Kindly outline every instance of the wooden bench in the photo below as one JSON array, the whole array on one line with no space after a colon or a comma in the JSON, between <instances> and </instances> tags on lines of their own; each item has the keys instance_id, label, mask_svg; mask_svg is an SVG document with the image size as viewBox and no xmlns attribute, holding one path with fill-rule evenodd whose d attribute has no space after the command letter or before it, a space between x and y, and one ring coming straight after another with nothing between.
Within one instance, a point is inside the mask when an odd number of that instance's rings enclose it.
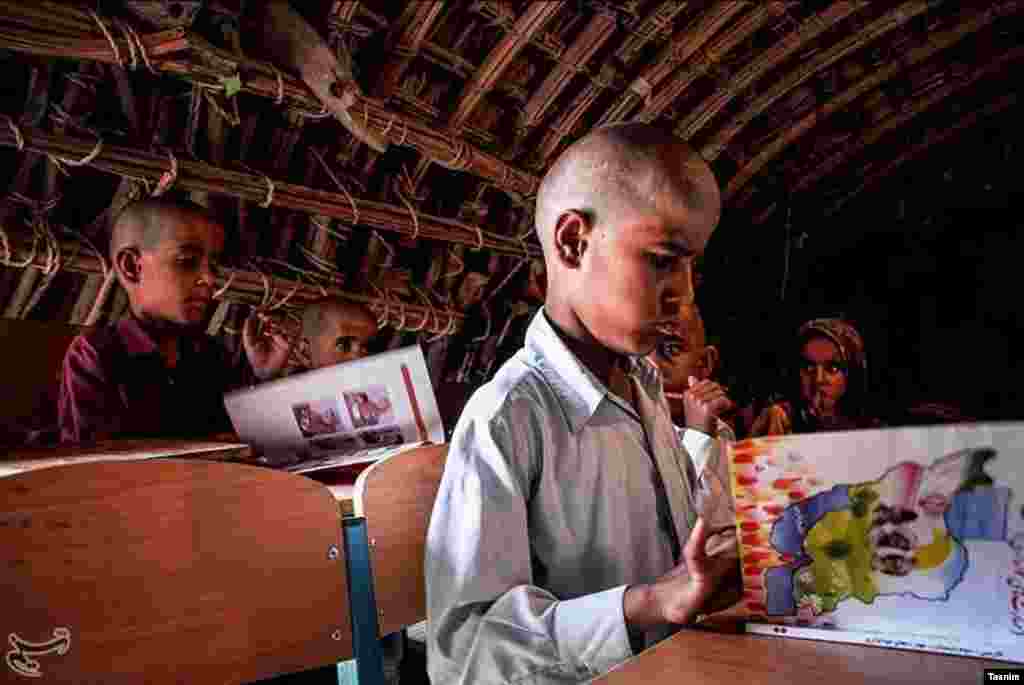
<instances>
[{"instance_id":1,"label":"wooden bench","mask_svg":"<svg viewBox=\"0 0 1024 685\"><path fill-rule=\"evenodd\" d=\"M333 665L354 655L341 513L332 495L318 483L292 474L236 463L170 459L112 463L98 462L42 469L0 478L0 601L3 631L11 648L0 668L0 682L95 683L244 683L281 674Z\"/></svg>"},{"instance_id":2,"label":"wooden bench","mask_svg":"<svg viewBox=\"0 0 1024 685\"><path fill-rule=\"evenodd\" d=\"M354 517L345 520L345 538L350 567L350 590L353 596L353 625L355 633L355 648L362 685L377 685L384 682L379 639L391 635L426 619L426 600L424 567L426 538L431 514L443 473L448 445L430 445L394 455L372 465L360 475L356 483L353 501Z\"/></svg>"}]
</instances>

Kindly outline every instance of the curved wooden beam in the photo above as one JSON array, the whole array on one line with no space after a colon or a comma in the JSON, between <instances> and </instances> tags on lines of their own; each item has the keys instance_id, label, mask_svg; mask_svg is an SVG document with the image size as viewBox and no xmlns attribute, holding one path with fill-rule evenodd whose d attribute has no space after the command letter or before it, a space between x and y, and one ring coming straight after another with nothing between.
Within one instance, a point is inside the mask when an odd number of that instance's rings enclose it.
<instances>
[{"instance_id":1,"label":"curved wooden beam","mask_svg":"<svg viewBox=\"0 0 1024 685\"><path fill-rule=\"evenodd\" d=\"M695 53L731 19L746 8L745 3L733 2L711 4L698 20L680 31L663 47L652 61L632 82L629 86L609 108L601 118L600 124L624 121L638 104L651 100L653 94L659 91L662 81L678 70L679 66ZM768 15L767 5L762 5L754 9L744 22L750 22L751 16ZM721 56L721 49L705 51Z\"/></svg>"},{"instance_id":2,"label":"curved wooden beam","mask_svg":"<svg viewBox=\"0 0 1024 685\"><path fill-rule=\"evenodd\" d=\"M566 0L556 0L547 2L532 2L490 53L484 63L475 73L470 81L466 84L449 120L449 128L456 132L461 130L487 92L491 90L504 71L527 44L564 5Z\"/></svg>"},{"instance_id":3,"label":"curved wooden beam","mask_svg":"<svg viewBox=\"0 0 1024 685\"><path fill-rule=\"evenodd\" d=\"M780 14L785 7L782 3L759 4L746 16L727 32L719 36L707 47L698 51L694 61L685 68L677 69L674 77L661 87L653 89L642 111L636 116L637 120L650 123L663 114L682 94L698 78L712 70L737 46L764 26L771 18ZM734 8L737 3L714 3L711 8L717 11L727 11ZM701 46L705 41L697 38L694 43ZM708 39L713 34L707 34Z\"/></svg>"},{"instance_id":4,"label":"curved wooden beam","mask_svg":"<svg viewBox=\"0 0 1024 685\"><path fill-rule=\"evenodd\" d=\"M223 89L221 80L240 75L243 92L293 108L310 115L322 115L323 105L304 83L291 75L283 74L267 63L239 58L209 45L197 35L173 30L151 34L139 34L155 70L177 77L204 88ZM381 100L358 94L350 108L354 117L367 121L375 133L393 144L410 148L446 166L478 176L511 193L528 196L536 191L540 178L482 150L464 137L445 132L441 123L398 113L388 108ZM26 25L29 13L20 11L23 3L1 0L0 5L0 47L23 53L118 64L111 46L88 15L78 9L40 0L31 6L32 14L62 18L60 22L42 32L35 23ZM119 34L114 38L122 55L129 55L128 40ZM3 23L22 26L20 35L7 35ZM43 46L55 41L62 45L58 51ZM25 31L31 31L33 38L26 40ZM72 38L79 30L83 40Z\"/></svg>"},{"instance_id":5,"label":"curved wooden beam","mask_svg":"<svg viewBox=\"0 0 1024 685\"><path fill-rule=\"evenodd\" d=\"M574 75L582 69L593 56L613 35L617 24L617 17L615 13L604 9L599 9L543 82L530 98L521 114L519 125L524 134L541 122L548 110L569 83Z\"/></svg>"},{"instance_id":6,"label":"curved wooden beam","mask_svg":"<svg viewBox=\"0 0 1024 685\"><path fill-rule=\"evenodd\" d=\"M811 78L814 74L904 24L929 9L927 0L908 0L872 22L857 33L842 40L821 51L808 61L802 64L753 100L743 111L733 117L725 124L702 146L701 153L706 160L714 160L737 134L751 121L766 110L784 95ZM682 129L692 135L709 121L710 117L702 117L698 120L682 124Z\"/></svg>"},{"instance_id":7,"label":"curved wooden beam","mask_svg":"<svg viewBox=\"0 0 1024 685\"><path fill-rule=\"evenodd\" d=\"M945 142L965 129L972 127L981 119L992 116L1015 105L1019 99L1019 94L1011 93L984 107L963 117L951 127L929 132L924 140L908 149L902 154L865 179L851 192L836 202L825 212L825 216L832 216L853 199L865 190L874 186L881 180L891 175L897 168L919 156L931 147Z\"/></svg>"},{"instance_id":8,"label":"curved wooden beam","mask_svg":"<svg viewBox=\"0 0 1024 685\"><path fill-rule=\"evenodd\" d=\"M615 51L615 58L623 64L632 64L636 56L648 42L661 38L663 34L670 32L676 17L684 11L690 3L685 0L664 0L643 17L635 27L630 28L620 47Z\"/></svg>"},{"instance_id":9,"label":"curved wooden beam","mask_svg":"<svg viewBox=\"0 0 1024 685\"><path fill-rule=\"evenodd\" d=\"M812 172L800 179L790 192L797 193L805 191L837 169L845 162L880 140L884 135L905 125L915 117L947 98L983 79L1008 64L1024 58L1024 46L1020 46L1004 53L984 64L976 67L962 77L932 91L900 112L888 117L842 147L820 163L814 164Z\"/></svg>"},{"instance_id":10,"label":"curved wooden beam","mask_svg":"<svg viewBox=\"0 0 1024 685\"><path fill-rule=\"evenodd\" d=\"M1024 5L1023 0L1008 0L997 5L971 14L954 27L941 33L929 35L925 44L915 47L880 69L853 84L819 108L813 110L791 125L769 144L761 148L757 155L748 161L730 180L723 194L723 200L727 202L734 198L737 192L764 167L811 130L833 114L843 109L860 97L908 69L955 45L963 39L991 24L999 14L1009 11L1015 11Z\"/></svg>"},{"instance_id":11,"label":"curved wooden beam","mask_svg":"<svg viewBox=\"0 0 1024 685\"><path fill-rule=\"evenodd\" d=\"M640 22L638 26L629 32L622 45L616 50L612 59L602 67L601 72L587 84L581 92L554 122L550 123L538 144L534 156L541 164L546 165L550 160L551 155L565 136L575 129L589 108L605 90L614 86L614 77L605 75L605 71L617 75L616 63L629 64L648 42L662 37L665 32L671 28L676 16L684 10L688 3L675 0L665 0Z\"/></svg>"},{"instance_id":12,"label":"curved wooden beam","mask_svg":"<svg viewBox=\"0 0 1024 685\"><path fill-rule=\"evenodd\" d=\"M428 2L410 2L402 13L395 25L391 27L385 40L385 52L391 53L382 68L372 91L375 96L385 98L397 90L402 78L413 59L420 51L426 38L431 32L444 8L444 2L432 1Z\"/></svg>"},{"instance_id":13,"label":"curved wooden beam","mask_svg":"<svg viewBox=\"0 0 1024 685\"><path fill-rule=\"evenodd\" d=\"M450 335L461 330L467 317L463 312L449 308L429 308L420 304L402 303L345 291L334 286L322 287L306 282L273 276L271 286L279 293L289 293L284 309L298 309L327 295L366 305L376 313L388 313L388 318L384 325L411 331L421 331L425 334L441 334ZM221 299L234 303L254 305L259 304L265 294L266 282L259 272L232 268L230 276L218 276L213 287L218 290L227 286ZM106 268L96 256L81 251L80 246L73 243L61 243L60 248L62 256L61 269L102 277ZM12 255L19 263L28 262L24 267L11 267L37 271L48 269L46 255L40 253L32 240L15 231L8 230ZM400 312L405 314L399 321Z\"/></svg>"},{"instance_id":14,"label":"curved wooden beam","mask_svg":"<svg viewBox=\"0 0 1024 685\"><path fill-rule=\"evenodd\" d=\"M335 0L334 4L329 15L337 21L347 24L351 24L354 20L355 16L359 9L360 2L357 0Z\"/></svg>"},{"instance_id":15,"label":"curved wooden beam","mask_svg":"<svg viewBox=\"0 0 1024 685\"><path fill-rule=\"evenodd\" d=\"M504 30L510 32L516 31L515 23L516 19L514 12L511 8L513 4L505 0L475 0L469 8L469 12L477 14L493 25L499 26ZM553 60L558 62L566 49L559 35L543 29L534 32L527 38L527 42Z\"/></svg>"},{"instance_id":16,"label":"curved wooden beam","mask_svg":"<svg viewBox=\"0 0 1024 685\"><path fill-rule=\"evenodd\" d=\"M756 60L750 63L722 87L678 123L675 128L676 135L688 140L722 110L730 100L807 44L839 22L866 6L867 2L842 0L833 3L822 12L810 17L770 48L760 54ZM692 81L703 72L699 72L692 76Z\"/></svg>"},{"instance_id":17,"label":"curved wooden beam","mask_svg":"<svg viewBox=\"0 0 1024 685\"><path fill-rule=\"evenodd\" d=\"M488 249L495 253L516 256L540 257L540 248L517 238L499 235L464 222L412 211L408 207L378 202L311 188L272 179L262 174L245 173L179 158L175 187L183 190L208 192L264 205L269 196L273 206L341 220L349 224L421 238ZM142 177L157 183L167 169L168 159L166 155L115 145L98 145L95 139L56 135L36 129L22 129L24 150L63 157L80 158L91 155L89 166L104 172L122 176ZM0 146L17 147L19 143L10 127L1 127Z\"/></svg>"}]
</instances>

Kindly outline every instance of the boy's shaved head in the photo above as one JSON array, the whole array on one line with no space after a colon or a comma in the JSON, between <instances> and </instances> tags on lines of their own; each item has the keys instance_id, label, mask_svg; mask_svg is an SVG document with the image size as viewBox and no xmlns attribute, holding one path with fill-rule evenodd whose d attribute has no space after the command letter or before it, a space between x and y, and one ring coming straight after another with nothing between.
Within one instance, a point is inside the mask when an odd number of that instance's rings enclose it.
<instances>
[{"instance_id":1,"label":"boy's shaved head","mask_svg":"<svg viewBox=\"0 0 1024 685\"><path fill-rule=\"evenodd\" d=\"M702 253L720 217L720 194L712 170L689 145L652 125L629 123L597 128L564 151L546 174L538 190L535 220L547 267L548 285L544 309L569 337L586 343L589 349L629 355L647 355L661 336L660 329L677 319L680 305L693 301L692 258Z\"/></svg>"},{"instance_id":2,"label":"boy's shaved head","mask_svg":"<svg viewBox=\"0 0 1024 685\"><path fill-rule=\"evenodd\" d=\"M224 229L200 205L163 199L146 199L127 206L117 217L112 227L109 252L118 280L128 293L133 313L141 319L191 326L202 325L212 299L213 289L224 245Z\"/></svg>"},{"instance_id":3,"label":"boy's shaved head","mask_svg":"<svg viewBox=\"0 0 1024 685\"><path fill-rule=\"evenodd\" d=\"M132 203L123 209L116 219L112 228L109 252L111 260L116 262L117 253L126 248L136 248L142 251L152 250L159 244L167 229L174 221L196 217L208 220L208 212L198 204L185 201L176 201L160 198L151 198Z\"/></svg>"},{"instance_id":4,"label":"boy's shaved head","mask_svg":"<svg viewBox=\"0 0 1024 685\"><path fill-rule=\"evenodd\" d=\"M614 226L617 219L630 212L654 212L667 203L681 203L688 209L701 217L701 223L714 227L719 218L721 203L718 186L707 163L685 142L651 125L636 123L625 123L598 128L566 149L547 172L538 190L535 218L537 231L546 259L552 244L551 237L560 215L567 210L576 210L599 226Z\"/></svg>"},{"instance_id":5,"label":"boy's shaved head","mask_svg":"<svg viewBox=\"0 0 1024 685\"><path fill-rule=\"evenodd\" d=\"M338 298L329 297L308 305L303 312L302 336L309 342L310 361L313 368L319 368L364 357L369 353L369 343L378 331L378 323L372 312L365 306Z\"/></svg>"},{"instance_id":6,"label":"boy's shaved head","mask_svg":"<svg viewBox=\"0 0 1024 685\"><path fill-rule=\"evenodd\" d=\"M303 312L303 336L311 339L320 336L331 322L336 319L348 319L354 321L360 321L377 326L377 319L368 308L362 305L339 298L333 297L328 297L306 306Z\"/></svg>"}]
</instances>

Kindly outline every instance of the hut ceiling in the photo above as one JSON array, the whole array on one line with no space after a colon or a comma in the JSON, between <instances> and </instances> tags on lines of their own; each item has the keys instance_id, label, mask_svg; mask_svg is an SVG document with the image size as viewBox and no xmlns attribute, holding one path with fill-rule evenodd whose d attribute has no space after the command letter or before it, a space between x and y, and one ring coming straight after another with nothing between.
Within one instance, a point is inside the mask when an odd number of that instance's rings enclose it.
<instances>
[{"instance_id":1,"label":"hut ceiling","mask_svg":"<svg viewBox=\"0 0 1024 685\"><path fill-rule=\"evenodd\" d=\"M289 308L330 292L367 302L393 331L389 346L413 338L460 339L457 373L482 372L519 335L543 288L531 215L532 196L545 169L566 146L596 125L622 121L650 121L691 142L712 165L723 188L728 232L755 231L795 201L826 217L861 194L875 192L902 165L938 145L951 145L999 113L1017 112L1024 0L963 3L949 0L757 2L638 0L371 2L324 0L268 8L266 0L128 0L85 3L0 1L0 34L6 95L0 131L7 200L1 207L7 263L0 285L8 314L95 323L119 314L116 287L105 286L107 224L111 213L132 197L163 192L186 194L208 205L229 229L229 265L211 331L235 331L241 304ZM299 50L280 50L273 36L300 37Z\"/></svg>"}]
</instances>

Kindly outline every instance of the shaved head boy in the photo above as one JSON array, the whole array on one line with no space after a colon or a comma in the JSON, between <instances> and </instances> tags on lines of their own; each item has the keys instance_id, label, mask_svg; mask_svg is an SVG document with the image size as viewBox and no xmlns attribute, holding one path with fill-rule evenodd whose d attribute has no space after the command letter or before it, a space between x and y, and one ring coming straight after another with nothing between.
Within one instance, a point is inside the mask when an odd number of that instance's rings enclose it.
<instances>
[{"instance_id":1,"label":"shaved head boy","mask_svg":"<svg viewBox=\"0 0 1024 685\"><path fill-rule=\"evenodd\" d=\"M708 526L697 515L691 466L669 416L657 369L646 358L692 296L690 260L703 250L720 216L720 195L711 170L688 145L650 125L626 124L597 129L573 144L555 161L539 187L535 217L547 271L546 303L529 326L524 347L472 396L455 428L427 539L428 667L433 684L489 682L572 683L592 680L708 609L724 582L738 571L736 556L707 554ZM707 388L693 399L694 424L705 425L731 404L721 391Z\"/></svg>"}]
</instances>

